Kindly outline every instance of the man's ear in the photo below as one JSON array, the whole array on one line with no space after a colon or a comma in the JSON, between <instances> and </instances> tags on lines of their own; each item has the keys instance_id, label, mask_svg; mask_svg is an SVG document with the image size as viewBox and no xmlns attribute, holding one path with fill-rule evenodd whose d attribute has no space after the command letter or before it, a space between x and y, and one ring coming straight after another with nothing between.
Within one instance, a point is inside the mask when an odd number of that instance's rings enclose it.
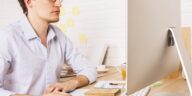
<instances>
[{"instance_id":1,"label":"man's ear","mask_svg":"<svg viewBox=\"0 0 192 96\"><path fill-rule=\"evenodd\" d=\"M24 0L24 2L27 8L32 8L32 0Z\"/></svg>"}]
</instances>

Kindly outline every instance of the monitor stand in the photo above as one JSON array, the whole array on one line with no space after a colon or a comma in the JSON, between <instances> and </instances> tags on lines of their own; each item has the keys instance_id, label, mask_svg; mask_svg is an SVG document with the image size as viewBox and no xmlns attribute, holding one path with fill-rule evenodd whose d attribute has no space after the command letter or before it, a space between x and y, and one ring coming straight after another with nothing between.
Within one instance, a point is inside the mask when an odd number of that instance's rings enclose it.
<instances>
[{"instance_id":1,"label":"monitor stand","mask_svg":"<svg viewBox=\"0 0 192 96\"><path fill-rule=\"evenodd\" d=\"M190 57L187 53L187 52L182 40L183 40L180 32L174 32L175 28L174 27L170 27L168 30L168 36L169 36L168 38L169 42L168 40L168 45L172 46L176 45L176 48L180 59L184 74L185 75L189 90L191 95L192 95L192 66L191 62ZM172 96L172 95L164 95L167 96ZM156 95L159 96L163 96L161 95ZM174 95L173 96L177 96L178 95Z\"/></svg>"}]
</instances>

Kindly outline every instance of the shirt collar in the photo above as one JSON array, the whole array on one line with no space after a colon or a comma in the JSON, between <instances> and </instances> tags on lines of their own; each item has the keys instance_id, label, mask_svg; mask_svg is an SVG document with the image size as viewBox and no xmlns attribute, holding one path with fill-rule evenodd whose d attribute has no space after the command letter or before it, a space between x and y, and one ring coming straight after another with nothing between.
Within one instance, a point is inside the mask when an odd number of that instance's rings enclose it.
<instances>
[{"instance_id":1,"label":"shirt collar","mask_svg":"<svg viewBox=\"0 0 192 96\"><path fill-rule=\"evenodd\" d=\"M55 31L53 29L52 25L49 25L48 33L47 40L49 41L55 38L56 36Z\"/></svg>"},{"instance_id":2,"label":"shirt collar","mask_svg":"<svg viewBox=\"0 0 192 96\"><path fill-rule=\"evenodd\" d=\"M38 36L35 31L32 27L32 26L29 21L26 15L25 14L21 20L21 24L20 22L21 25L20 25L22 29L24 34L28 40L32 40L33 39L38 38ZM54 31L51 24L50 26L49 24L48 35L47 39L48 41L52 39L56 36Z\"/></svg>"},{"instance_id":3,"label":"shirt collar","mask_svg":"<svg viewBox=\"0 0 192 96\"><path fill-rule=\"evenodd\" d=\"M21 24L20 22L21 25L20 25L22 29L24 34L28 40L30 40L38 37L36 33L32 27L32 26L29 21L27 17L25 16L27 15L23 15L23 16L21 20Z\"/></svg>"}]
</instances>

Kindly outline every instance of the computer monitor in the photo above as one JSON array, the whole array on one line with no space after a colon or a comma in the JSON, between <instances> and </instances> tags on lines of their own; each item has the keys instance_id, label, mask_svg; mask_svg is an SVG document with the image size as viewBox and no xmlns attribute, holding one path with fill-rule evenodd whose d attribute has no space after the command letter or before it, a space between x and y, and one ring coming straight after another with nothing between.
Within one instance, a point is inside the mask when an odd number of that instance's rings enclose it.
<instances>
[{"instance_id":1,"label":"computer monitor","mask_svg":"<svg viewBox=\"0 0 192 96\"><path fill-rule=\"evenodd\" d=\"M180 0L128 0L128 76L127 74L128 78L127 77L128 83L128 94L130 94L161 79L166 76L175 71L179 69L180 61L178 53L176 46L169 46L168 43L168 37L169 28L172 28L176 34L180 34L180 26L181 16L180 9L181 11L180 4Z\"/></svg>"}]
</instances>

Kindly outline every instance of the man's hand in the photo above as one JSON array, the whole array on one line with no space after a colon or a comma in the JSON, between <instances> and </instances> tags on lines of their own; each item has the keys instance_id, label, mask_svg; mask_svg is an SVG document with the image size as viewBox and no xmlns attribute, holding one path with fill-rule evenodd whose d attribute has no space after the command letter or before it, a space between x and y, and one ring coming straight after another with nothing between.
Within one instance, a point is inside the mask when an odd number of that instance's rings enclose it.
<instances>
[{"instance_id":1,"label":"man's hand","mask_svg":"<svg viewBox=\"0 0 192 96\"><path fill-rule=\"evenodd\" d=\"M58 92L64 92L62 93L67 92L69 92L75 89L76 89L77 85L76 82L73 82L69 81L71 82L61 83L57 83L49 85L47 89L46 88L45 93L49 93Z\"/></svg>"},{"instance_id":2,"label":"man's hand","mask_svg":"<svg viewBox=\"0 0 192 96\"><path fill-rule=\"evenodd\" d=\"M53 93L46 93L42 95L44 96L72 96L70 94L62 92L55 92Z\"/></svg>"},{"instance_id":3,"label":"man's hand","mask_svg":"<svg viewBox=\"0 0 192 96\"><path fill-rule=\"evenodd\" d=\"M49 85L47 89L46 88L45 93L60 92L69 92L75 90L77 88L87 85L89 82L87 78L87 77L81 75L79 76L78 76L73 79L63 83L57 83Z\"/></svg>"}]
</instances>

